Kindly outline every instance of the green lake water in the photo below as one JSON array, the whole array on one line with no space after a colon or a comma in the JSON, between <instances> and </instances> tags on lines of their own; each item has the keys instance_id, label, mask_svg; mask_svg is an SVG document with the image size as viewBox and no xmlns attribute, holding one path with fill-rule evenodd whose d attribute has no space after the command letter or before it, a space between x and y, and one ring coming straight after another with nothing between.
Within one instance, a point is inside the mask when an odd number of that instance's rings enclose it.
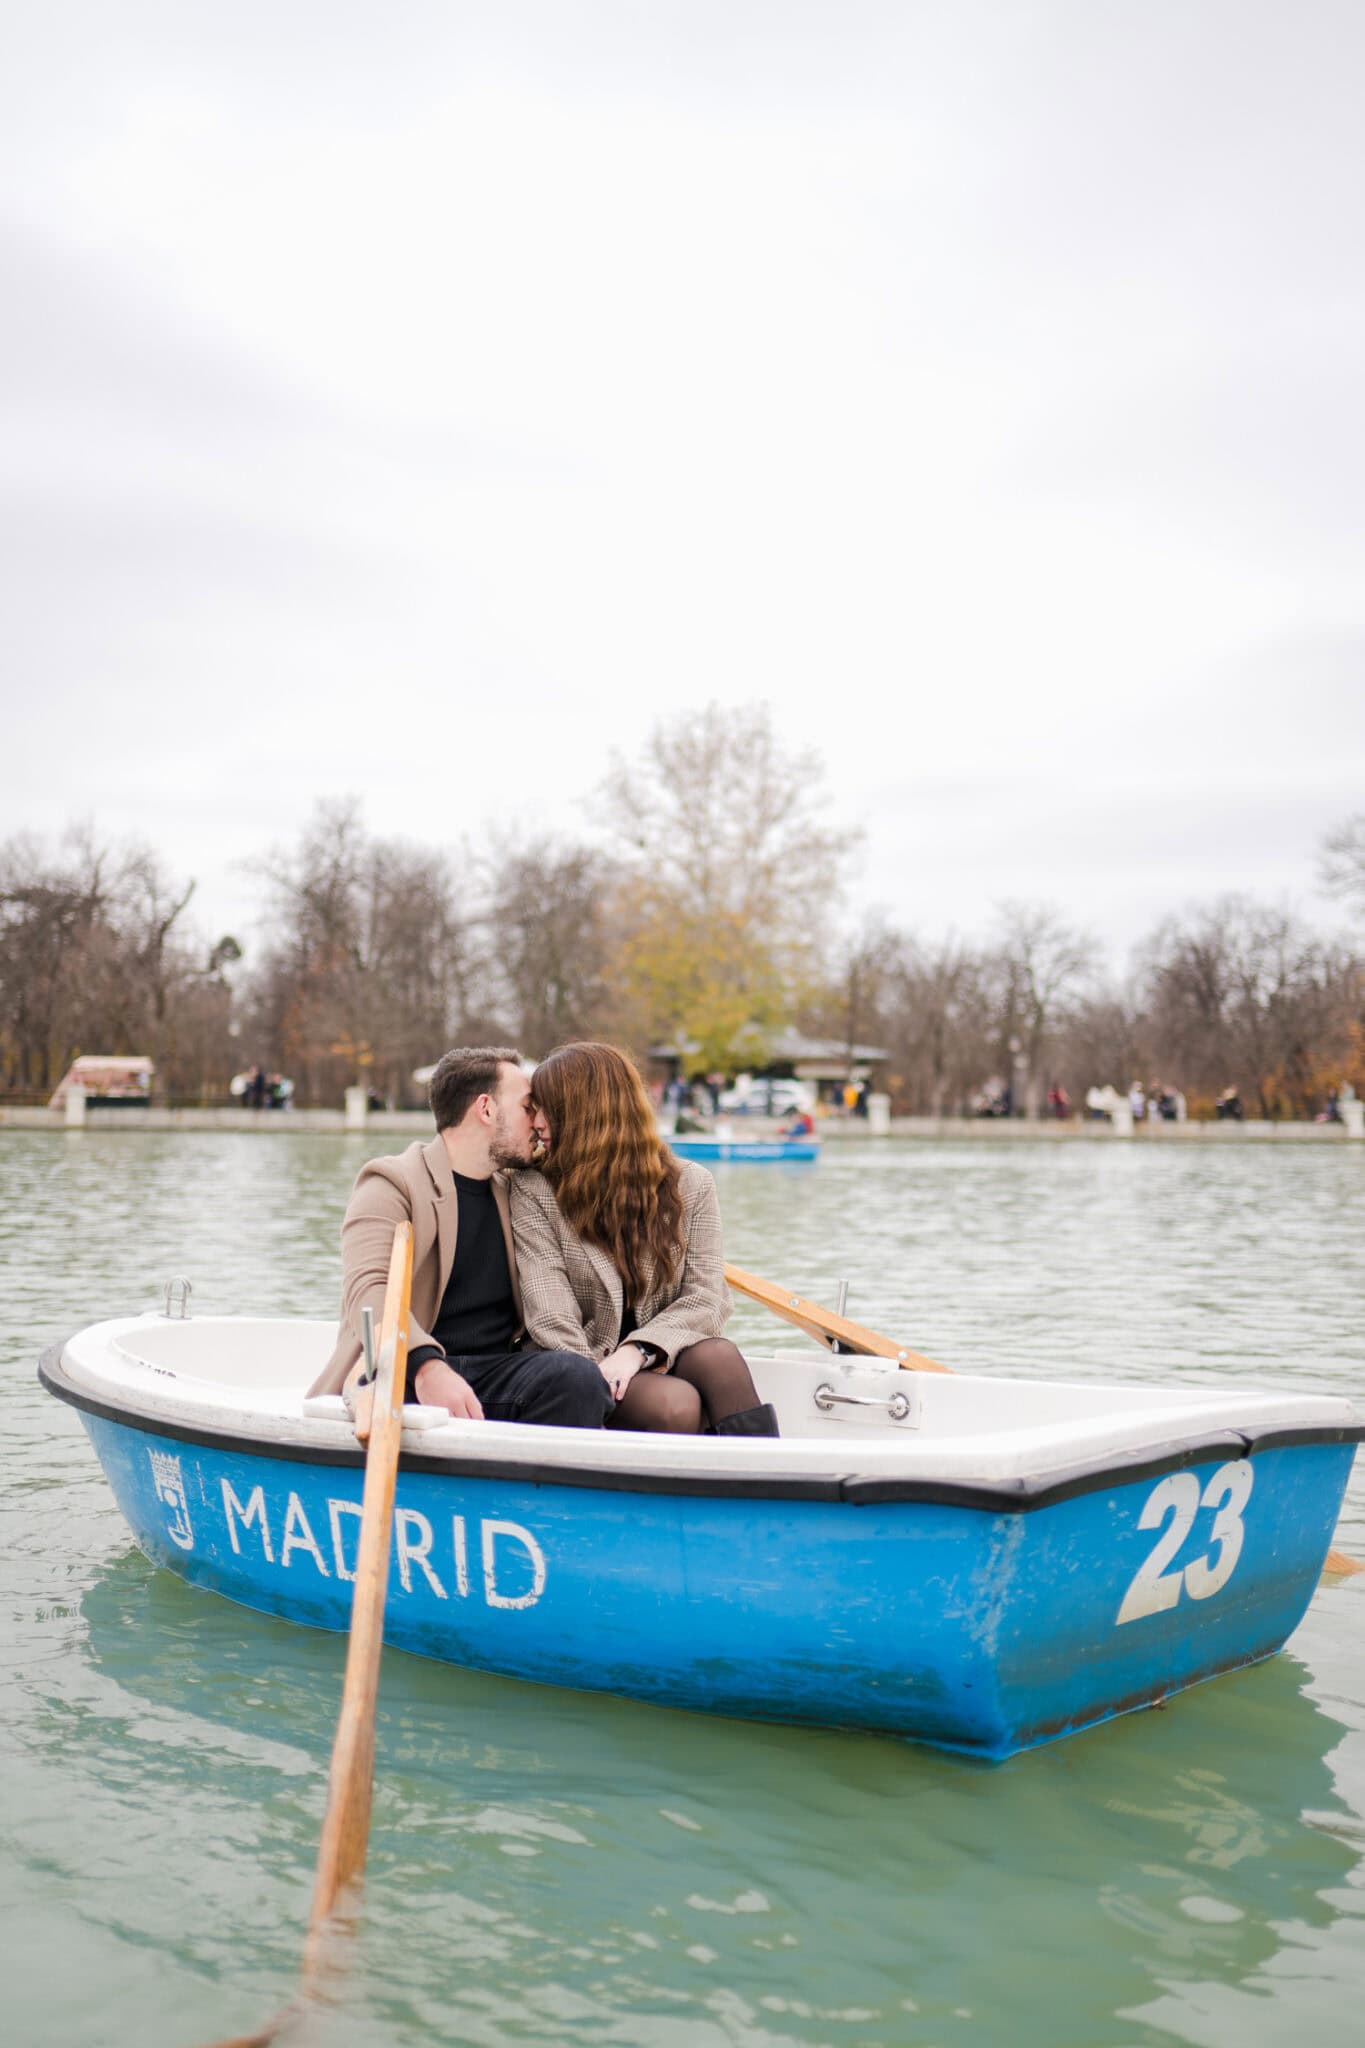
<instances>
[{"instance_id":1,"label":"green lake water","mask_svg":"<svg viewBox=\"0 0 1365 2048\"><path fill-rule=\"evenodd\" d=\"M302 2044L567 2043L653 2048L1010 2044L1010 2048L1357 2043L1365 2023L1365 1576L1322 1589L1284 1655L1002 1766L977 1765L887 1739L729 1722L545 1689L385 1653L365 1921L337 2005L292 2036ZM151 1305L170 1276L189 1275L198 1312L335 1313L340 1212L359 1161L383 1144L321 1135L0 1133L0 1368L3 1372L4 1635L0 1647L0 1897L6 1961L0 2037L18 2044L196 2044L261 2023L292 1990L307 1913L341 1673L342 1641L238 1608L149 1565L133 1547L74 1412L43 1395L33 1374L42 1348L85 1322ZM832 1145L817 1167L718 1167L728 1255L819 1299L848 1277L851 1313L962 1370L1365 1393L1365 1148L887 1144ZM1358 1461L1337 1542L1365 1556L1365 1460ZM772 1341L779 1327L745 1308L734 1334Z\"/></svg>"}]
</instances>

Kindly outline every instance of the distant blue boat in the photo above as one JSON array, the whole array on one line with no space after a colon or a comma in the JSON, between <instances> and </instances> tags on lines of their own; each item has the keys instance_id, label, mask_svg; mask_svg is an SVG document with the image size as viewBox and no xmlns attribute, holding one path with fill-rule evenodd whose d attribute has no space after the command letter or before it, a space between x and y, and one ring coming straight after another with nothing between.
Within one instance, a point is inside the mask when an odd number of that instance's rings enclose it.
<instances>
[{"instance_id":1,"label":"distant blue boat","mask_svg":"<svg viewBox=\"0 0 1365 2048\"><path fill-rule=\"evenodd\" d=\"M820 1158L820 1141L813 1139L777 1140L738 1139L703 1136L670 1137L667 1141L677 1156L698 1161L812 1161Z\"/></svg>"},{"instance_id":2,"label":"distant blue boat","mask_svg":"<svg viewBox=\"0 0 1365 2048\"><path fill-rule=\"evenodd\" d=\"M406 1410L385 1633L401 1649L530 1680L730 1715L881 1731L995 1759L1141 1706L1277 1651L1303 1615L1322 1568L1363 1423L1350 1401L1326 1397L922 1375L809 1349L750 1358L760 1394L779 1406L781 1439L646 1436L456 1421L437 1410ZM337 1397L304 1398L336 1335L332 1323L146 1316L95 1325L46 1353L39 1372L49 1391L78 1410L137 1543L153 1561L248 1606L333 1630L347 1627L361 1509L362 1461Z\"/></svg>"}]
</instances>

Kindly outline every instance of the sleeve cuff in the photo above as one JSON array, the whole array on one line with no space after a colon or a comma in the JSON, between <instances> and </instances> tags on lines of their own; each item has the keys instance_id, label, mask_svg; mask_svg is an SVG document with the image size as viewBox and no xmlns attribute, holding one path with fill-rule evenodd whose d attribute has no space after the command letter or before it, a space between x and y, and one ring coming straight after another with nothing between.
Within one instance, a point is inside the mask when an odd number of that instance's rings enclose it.
<instances>
[{"instance_id":1,"label":"sleeve cuff","mask_svg":"<svg viewBox=\"0 0 1365 2048\"><path fill-rule=\"evenodd\" d=\"M415 1402L418 1398L415 1387L416 1376L422 1365L433 1359L444 1359L445 1355L441 1348L433 1343L417 1347L408 1353L405 1381L405 1400Z\"/></svg>"}]
</instances>

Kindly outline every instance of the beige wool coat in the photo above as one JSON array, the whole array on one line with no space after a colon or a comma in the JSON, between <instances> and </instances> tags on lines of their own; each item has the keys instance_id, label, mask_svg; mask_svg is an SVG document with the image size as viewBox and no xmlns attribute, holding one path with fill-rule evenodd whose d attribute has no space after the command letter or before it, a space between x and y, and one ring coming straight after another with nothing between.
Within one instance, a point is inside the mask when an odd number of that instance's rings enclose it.
<instances>
[{"instance_id":1,"label":"beige wool coat","mask_svg":"<svg viewBox=\"0 0 1365 2048\"><path fill-rule=\"evenodd\" d=\"M431 1335L454 1263L458 1222L458 1200L448 1156L440 1135L428 1143L414 1142L403 1153L369 1160L359 1173L342 1224L343 1293L339 1340L326 1367L309 1389L309 1395L338 1392L361 1355L361 1310L371 1306L378 1333L396 1225L405 1220L413 1223L414 1253L408 1350L437 1341ZM496 1173L491 1184L506 1240L519 1335L525 1322L510 1222L507 1177Z\"/></svg>"},{"instance_id":2,"label":"beige wool coat","mask_svg":"<svg viewBox=\"0 0 1365 2048\"><path fill-rule=\"evenodd\" d=\"M617 1348L625 1303L622 1279L607 1252L581 1238L563 1218L548 1180L532 1168L510 1175L510 1212L528 1336L537 1347L586 1353L599 1362ZM718 1201L713 1177L695 1162L679 1161L686 1250L683 1268L677 1280L653 1279L635 1308L637 1336L665 1351L670 1367L679 1352L704 1338L720 1336L731 1309L723 1271L723 1245Z\"/></svg>"}]
</instances>

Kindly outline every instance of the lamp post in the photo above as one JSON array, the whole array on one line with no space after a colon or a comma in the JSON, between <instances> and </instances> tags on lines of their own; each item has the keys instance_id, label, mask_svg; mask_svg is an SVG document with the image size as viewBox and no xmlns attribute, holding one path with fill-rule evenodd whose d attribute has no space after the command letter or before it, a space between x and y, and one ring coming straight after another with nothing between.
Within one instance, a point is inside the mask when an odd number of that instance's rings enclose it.
<instances>
[{"instance_id":1,"label":"lamp post","mask_svg":"<svg viewBox=\"0 0 1365 2048\"><path fill-rule=\"evenodd\" d=\"M1007 1043L1011 1058L1011 1109L1013 1115L1022 1116L1026 1114L1027 1105L1026 1098L1029 1076L1028 1061L1021 1041L1017 1035L1012 1035Z\"/></svg>"}]
</instances>

